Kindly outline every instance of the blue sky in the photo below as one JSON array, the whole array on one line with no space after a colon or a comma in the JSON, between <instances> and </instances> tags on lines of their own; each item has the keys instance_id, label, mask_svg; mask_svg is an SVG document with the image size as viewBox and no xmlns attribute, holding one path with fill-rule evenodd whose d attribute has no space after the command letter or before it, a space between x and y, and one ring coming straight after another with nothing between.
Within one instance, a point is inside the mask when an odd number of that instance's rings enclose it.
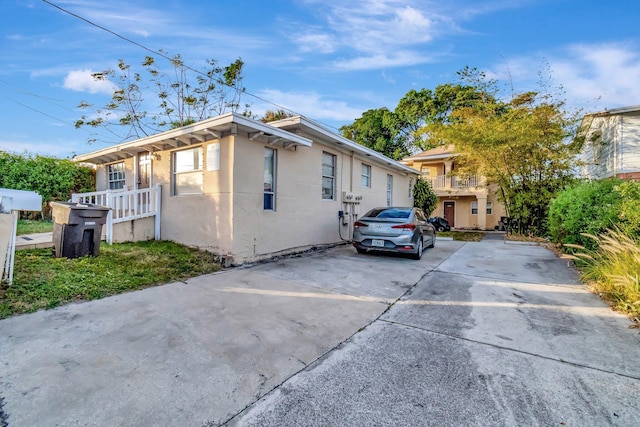
<instances>
[{"instance_id":1,"label":"blue sky","mask_svg":"<svg viewBox=\"0 0 640 427\"><path fill-rule=\"evenodd\" d=\"M197 68L205 59L214 58L226 65L240 56L245 63L245 88L260 98L244 97L255 114L278 108L259 99L264 99L335 128L351 122L366 110L385 106L392 109L409 89L434 88L439 84L456 81L456 73L466 65L478 68L505 83L511 81L516 92L535 89L539 71L549 68L555 84L563 86L569 106L589 112L640 104L640 3L628 0L611 0L607 2L560 0L272 0L268 1L158 0L50 0L54 4L151 49L182 55L186 63ZM83 113L76 108L82 100L103 106L110 97L109 87L92 82L89 73L115 67L119 58L137 65L149 52L39 0L4 0L0 64L0 150L66 157L99 149L122 140L92 129L75 129L73 124ZM108 141L87 144L92 136Z\"/></svg>"}]
</instances>

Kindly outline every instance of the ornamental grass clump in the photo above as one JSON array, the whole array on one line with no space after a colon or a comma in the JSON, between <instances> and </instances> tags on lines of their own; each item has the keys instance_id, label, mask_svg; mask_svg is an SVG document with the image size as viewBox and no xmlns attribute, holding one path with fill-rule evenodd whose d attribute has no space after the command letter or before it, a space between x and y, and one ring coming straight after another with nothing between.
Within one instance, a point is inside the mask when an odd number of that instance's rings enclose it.
<instances>
[{"instance_id":1,"label":"ornamental grass clump","mask_svg":"<svg viewBox=\"0 0 640 427\"><path fill-rule=\"evenodd\" d=\"M597 293L617 310L628 314L640 321L640 244L619 230L608 230L599 236L584 233L583 236L594 240L596 244L596 249L590 251L579 245L569 244L563 246L579 250L572 254L565 254L564 258L574 260L581 271L582 278L589 283L593 291Z\"/></svg>"}]
</instances>

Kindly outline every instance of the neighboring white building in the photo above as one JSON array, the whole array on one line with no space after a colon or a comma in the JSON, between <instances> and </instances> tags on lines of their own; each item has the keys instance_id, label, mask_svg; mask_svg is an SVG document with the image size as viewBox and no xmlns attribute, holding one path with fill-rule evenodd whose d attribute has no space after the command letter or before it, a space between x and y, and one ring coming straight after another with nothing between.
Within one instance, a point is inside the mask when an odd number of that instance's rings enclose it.
<instances>
[{"instance_id":1,"label":"neighboring white building","mask_svg":"<svg viewBox=\"0 0 640 427\"><path fill-rule=\"evenodd\" d=\"M624 179L640 179L640 105L603 111L585 115L581 124L581 130L587 137L579 158L583 164L580 169L580 177L592 179L601 179L615 176Z\"/></svg>"},{"instance_id":2,"label":"neighboring white building","mask_svg":"<svg viewBox=\"0 0 640 427\"><path fill-rule=\"evenodd\" d=\"M266 124L230 112L208 120L79 156L74 160L96 164L97 190L111 198L114 218L126 211L125 220L111 223L114 241L142 240L156 237L208 250L232 260L236 264L280 254L301 251L317 245L332 244L349 239L356 217L375 207L388 205L413 206L412 186L420 172L343 137L304 117L297 116ZM145 217L145 212L154 212L154 205L159 213L154 229L154 218Z\"/></svg>"}]
</instances>

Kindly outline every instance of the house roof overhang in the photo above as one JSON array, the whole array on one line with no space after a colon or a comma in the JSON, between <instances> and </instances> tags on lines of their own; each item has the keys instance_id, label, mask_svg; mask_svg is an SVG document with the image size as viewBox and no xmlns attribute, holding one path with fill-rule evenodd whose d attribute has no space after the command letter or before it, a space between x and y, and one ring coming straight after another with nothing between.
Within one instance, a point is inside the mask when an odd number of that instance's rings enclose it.
<instances>
[{"instance_id":1,"label":"house roof overhang","mask_svg":"<svg viewBox=\"0 0 640 427\"><path fill-rule=\"evenodd\" d=\"M431 161L446 160L456 156L456 155L453 151L453 146L449 145L443 145L402 159L402 163L406 163L418 161L424 162Z\"/></svg>"},{"instance_id":2,"label":"house roof overhang","mask_svg":"<svg viewBox=\"0 0 640 427\"><path fill-rule=\"evenodd\" d=\"M182 127L132 141L123 143L74 157L74 161L98 164L105 164L130 158L141 152L155 152L178 148L220 139L229 135L246 134L250 140L255 140L271 145L277 145L289 149L298 146L311 147L312 140L297 134L260 122L256 121L235 113L228 113L219 116Z\"/></svg>"},{"instance_id":3,"label":"house roof overhang","mask_svg":"<svg viewBox=\"0 0 640 427\"><path fill-rule=\"evenodd\" d=\"M349 153L351 152L356 153L388 168L402 173L419 175L420 172L397 161L348 139L326 128L318 123L303 116L295 116L269 123L269 124L278 128L283 129L310 137L314 141L334 146L338 150Z\"/></svg>"}]
</instances>

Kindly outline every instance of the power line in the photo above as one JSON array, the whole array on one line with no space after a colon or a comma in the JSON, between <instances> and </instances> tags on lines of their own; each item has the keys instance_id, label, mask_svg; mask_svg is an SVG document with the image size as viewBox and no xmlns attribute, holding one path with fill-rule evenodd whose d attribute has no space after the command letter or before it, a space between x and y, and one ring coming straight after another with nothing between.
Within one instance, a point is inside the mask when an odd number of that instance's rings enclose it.
<instances>
[{"instance_id":1,"label":"power line","mask_svg":"<svg viewBox=\"0 0 640 427\"><path fill-rule=\"evenodd\" d=\"M161 57L171 62L174 60L160 51L157 51L105 27L55 4L48 0L41 0L44 2L66 14L70 15L106 32L125 41L141 48L153 54ZM259 96L243 90L242 93L266 103L295 114L302 115L293 110L280 105L271 101L265 99ZM179 64L184 68L208 78L206 74L183 63ZM240 91L235 86L229 85L225 82L221 83L237 91ZM326 126L339 130L339 129L333 126L320 122L318 122Z\"/></svg>"},{"instance_id":2,"label":"power line","mask_svg":"<svg viewBox=\"0 0 640 427\"><path fill-rule=\"evenodd\" d=\"M66 125L69 125L70 123L56 117L50 115L44 112L29 106L13 99L5 96L4 95L0 95L3 98L10 101L15 103L25 108L26 108L43 115L52 119L60 122Z\"/></svg>"}]
</instances>

